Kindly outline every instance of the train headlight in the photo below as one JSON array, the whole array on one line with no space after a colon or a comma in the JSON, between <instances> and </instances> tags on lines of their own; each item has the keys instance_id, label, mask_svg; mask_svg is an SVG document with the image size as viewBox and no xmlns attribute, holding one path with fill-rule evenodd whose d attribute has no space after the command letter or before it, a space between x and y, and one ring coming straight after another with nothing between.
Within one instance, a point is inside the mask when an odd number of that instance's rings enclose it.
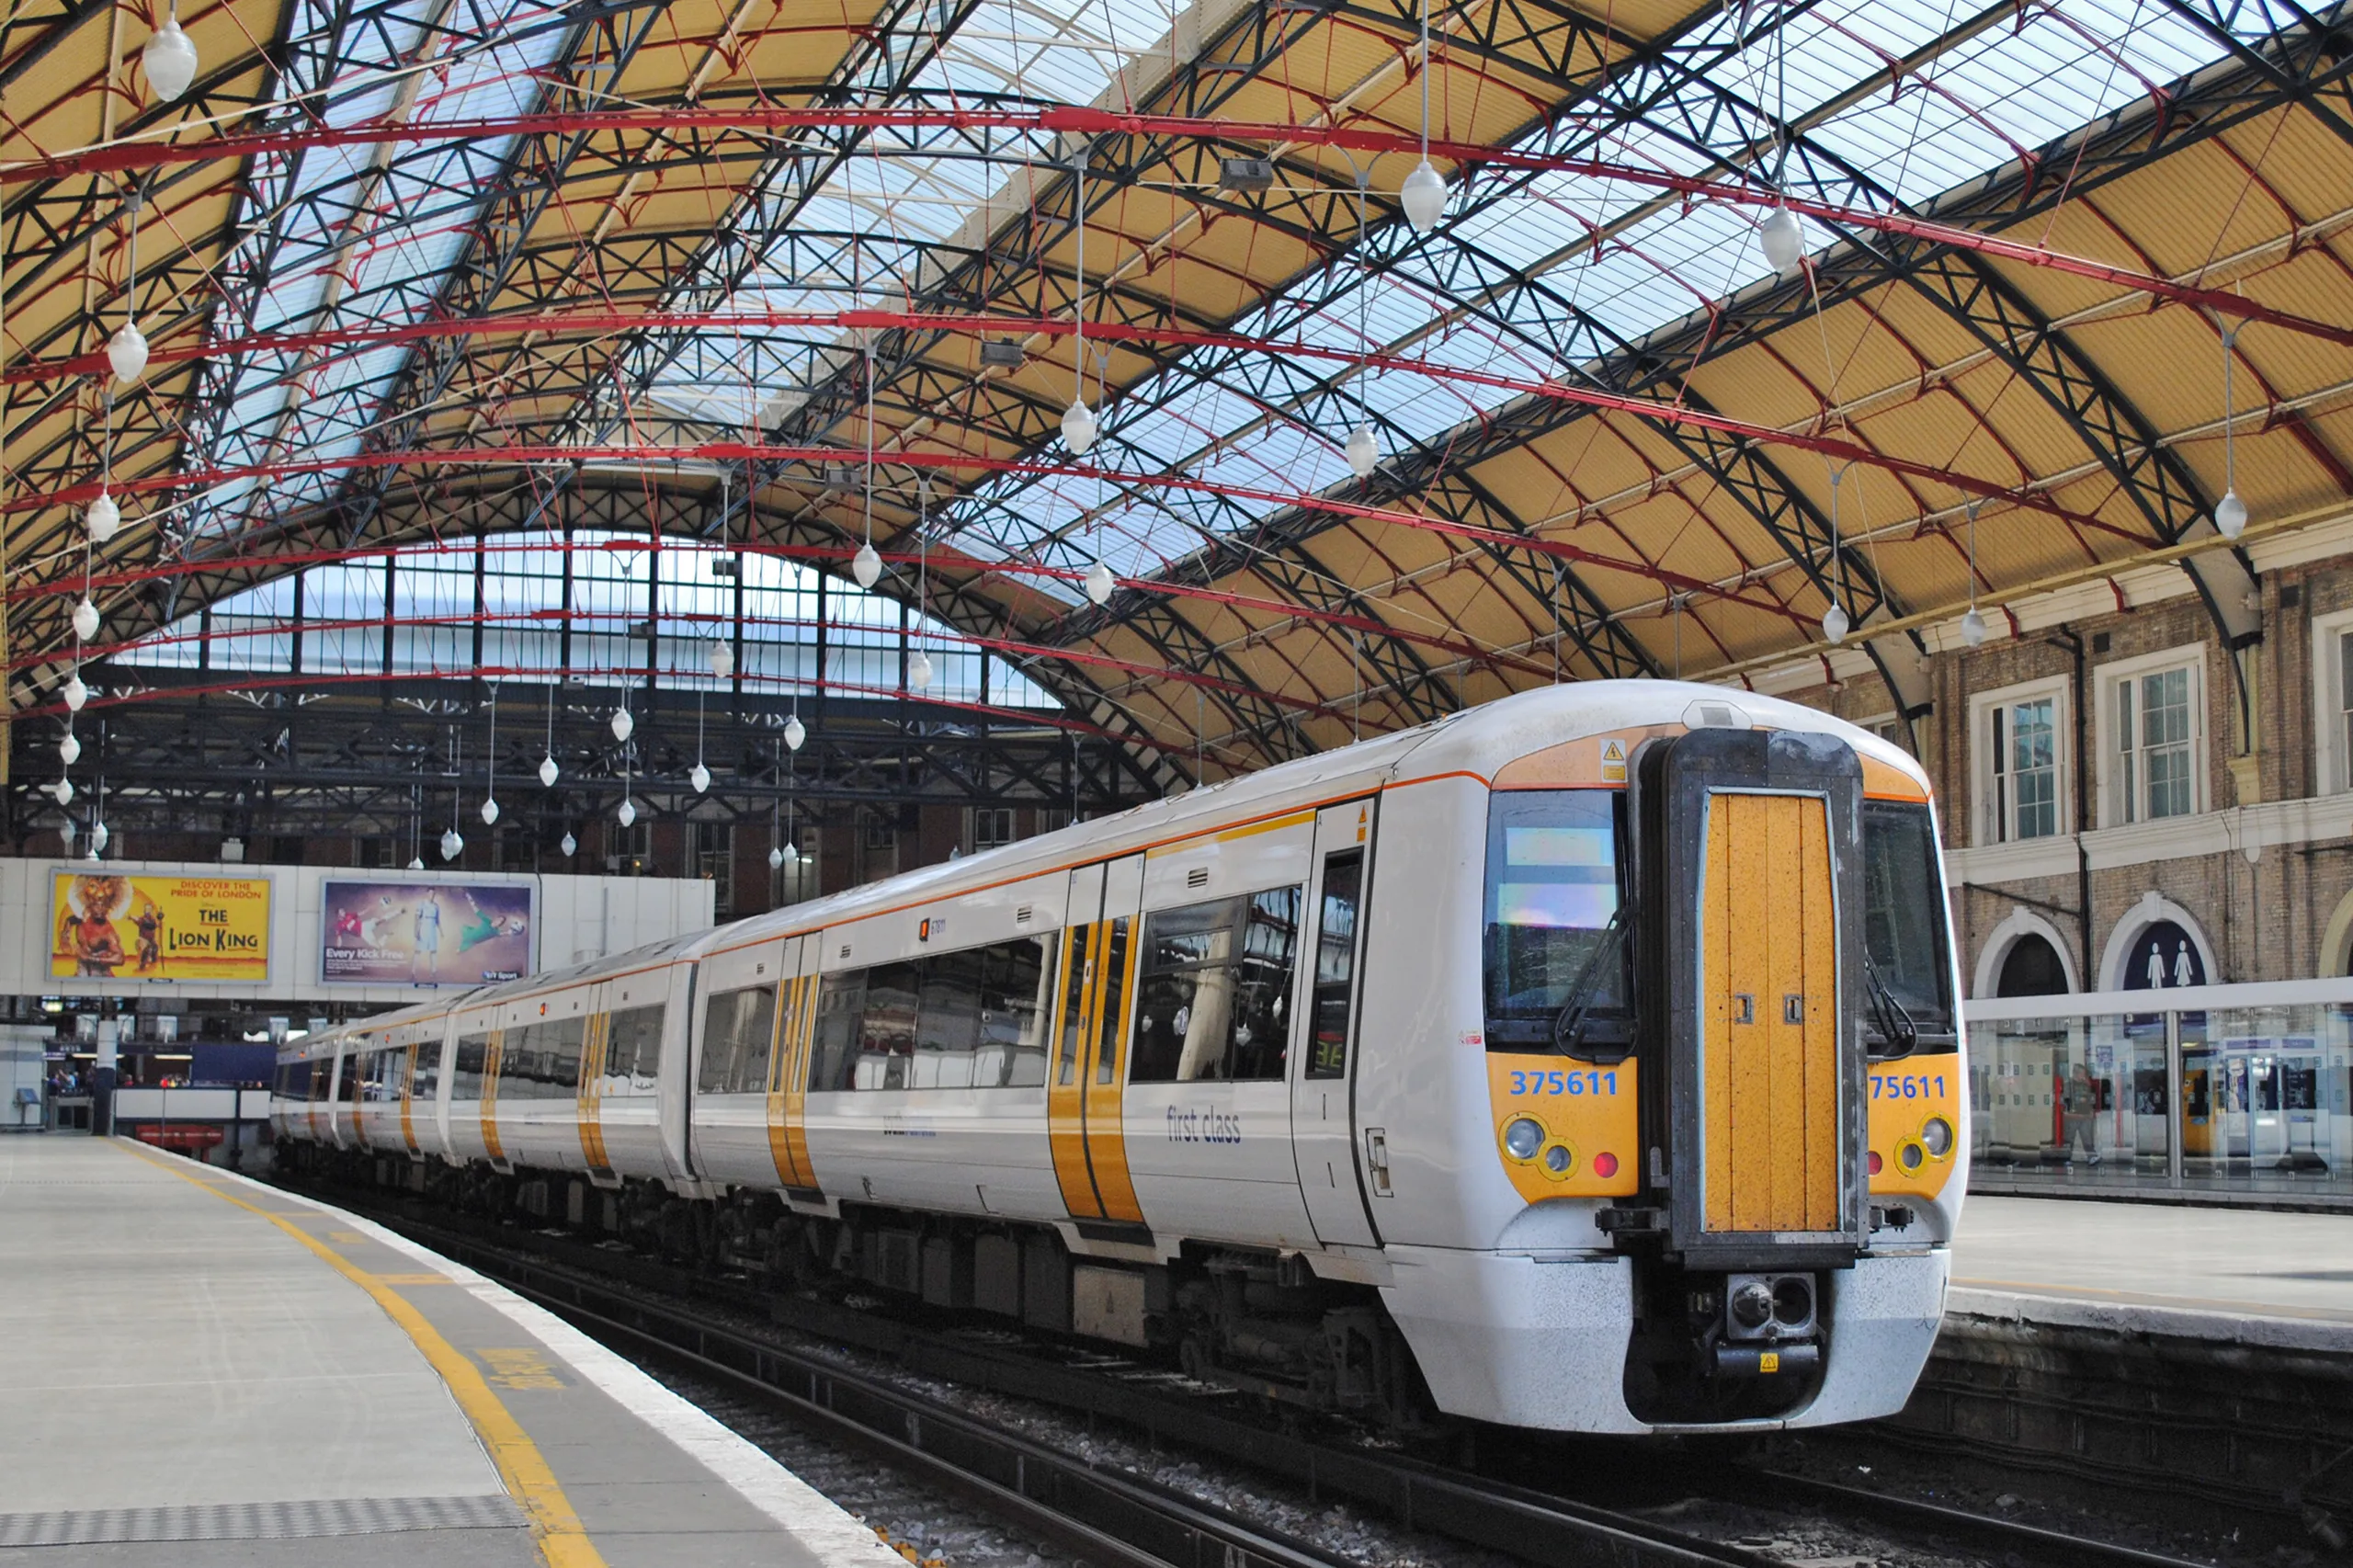
<instances>
[{"instance_id":1,"label":"train headlight","mask_svg":"<svg viewBox=\"0 0 2353 1568\"><path fill-rule=\"evenodd\" d=\"M1920 1142L1929 1155L1940 1159L1949 1154L1953 1147L1954 1132L1951 1123L1940 1117L1933 1117L1925 1123L1920 1132Z\"/></svg>"},{"instance_id":2,"label":"train headlight","mask_svg":"<svg viewBox=\"0 0 2353 1568\"><path fill-rule=\"evenodd\" d=\"M1572 1150L1564 1143L1556 1142L1545 1148L1542 1154L1542 1165L1548 1175L1556 1179L1566 1177L1574 1168L1574 1159Z\"/></svg>"},{"instance_id":3,"label":"train headlight","mask_svg":"<svg viewBox=\"0 0 2353 1568\"><path fill-rule=\"evenodd\" d=\"M1898 1142L1894 1151L1895 1163L1906 1176L1920 1171L1927 1157L1927 1151L1918 1138L1906 1138Z\"/></svg>"},{"instance_id":4,"label":"train headlight","mask_svg":"<svg viewBox=\"0 0 2353 1568\"><path fill-rule=\"evenodd\" d=\"M1762 1328L1775 1314L1774 1292L1769 1285L1760 1278L1752 1278L1737 1284L1730 1292L1728 1309L1733 1323L1742 1328L1751 1330Z\"/></svg>"},{"instance_id":5,"label":"train headlight","mask_svg":"<svg viewBox=\"0 0 2353 1568\"><path fill-rule=\"evenodd\" d=\"M1532 1119L1523 1117L1513 1119L1506 1126L1503 1136L1504 1148L1513 1158L1524 1161L1534 1158L1543 1144L1545 1132L1541 1125Z\"/></svg>"}]
</instances>

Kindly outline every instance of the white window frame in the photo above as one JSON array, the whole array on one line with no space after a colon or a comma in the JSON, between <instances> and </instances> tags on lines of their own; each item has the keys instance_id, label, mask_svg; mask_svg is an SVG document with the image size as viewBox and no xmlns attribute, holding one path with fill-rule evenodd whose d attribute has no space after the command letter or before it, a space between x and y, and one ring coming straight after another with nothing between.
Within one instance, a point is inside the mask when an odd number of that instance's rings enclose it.
<instances>
[{"instance_id":1,"label":"white window frame","mask_svg":"<svg viewBox=\"0 0 2353 1568\"><path fill-rule=\"evenodd\" d=\"M2039 841L2016 837L1996 817L1995 761L1989 745L1990 714L1995 709L2050 697L2052 702L2056 773L2055 831L2040 841L2064 838L2075 830L2073 819L2075 758L2072 752L2074 734L2069 682L2064 676L2021 683L1971 697L1968 752L1971 770L1972 844L1983 846Z\"/></svg>"},{"instance_id":2,"label":"white window frame","mask_svg":"<svg viewBox=\"0 0 2353 1568\"><path fill-rule=\"evenodd\" d=\"M2152 818L2142 814L2128 797L2116 711L2120 687L2144 676L2182 668L2188 670L2189 753L2191 763L2191 818L2211 810L2206 701L2207 648L2202 642L2099 665L2093 669L2095 701L2095 741L2100 764L2097 776L2101 826L2113 827L2187 820L2182 817ZM2130 785L2136 790L2143 787L2137 767Z\"/></svg>"},{"instance_id":3,"label":"white window frame","mask_svg":"<svg viewBox=\"0 0 2353 1568\"><path fill-rule=\"evenodd\" d=\"M2348 695L2344 687L2339 642L2353 634L2353 608L2314 618L2311 623L2313 642L2313 730L2314 740L2314 794L2332 795L2353 790L2353 753L2349 753L2344 708Z\"/></svg>"}]
</instances>

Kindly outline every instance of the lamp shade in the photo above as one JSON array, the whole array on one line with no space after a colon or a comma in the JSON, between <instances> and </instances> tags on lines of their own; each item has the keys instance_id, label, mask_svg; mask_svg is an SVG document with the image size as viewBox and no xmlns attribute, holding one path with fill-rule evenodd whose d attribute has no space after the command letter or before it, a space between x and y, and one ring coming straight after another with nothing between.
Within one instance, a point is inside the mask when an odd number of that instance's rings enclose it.
<instances>
[{"instance_id":1,"label":"lamp shade","mask_svg":"<svg viewBox=\"0 0 2353 1568\"><path fill-rule=\"evenodd\" d=\"M463 839L454 826L445 830L439 841L440 853L445 861L455 859L463 849Z\"/></svg>"},{"instance_id":2,"label":"lamp shade","mask_svg":"<svg viewBox=\"0 0 2353 1568\"><path fill-rule=\"evenodd\" d=\"M1427 234L1434 229L1442 216L1449 195L1447 181L1425 158L1406 177L1400 189L1400 199L1408 221L1417 233Z\"/></svg>"},{"instance_id":3,"label":"lamp shade","mask_svg":"<svg viewBox=\"0 0 2353 1568\"><path fill-rule=\"evenodd\" d=\"M68 767L77 761L82 753L81 742L70 730L61 740L58 749L61 761Z\"/></svg>"},{"instance_id":4,"label":"lamp shade","mask_svg":"<svg viewBox=\"0 0 2353 1568\"><path fill-rule=\"evenodd\" d=\"M80 641L87 642L95 638L100 630L100 614L94 602L86 597L75 606L72 613L71 623L75 635Z\"/></svg>"},{"instance_id":5,"label":"lamp shade","mask_svg":"<svg viewBox=\"0 0 2353 1568\"><path fill-rule=\"evenodd\" d=\"M125 383L136 381L142 373L149 361L149 347L147 342L134 323L127 321L109 338L107 350L109 364L117 379Z\"/></svg>"},{"instance_id":6,"label":"lamp shade","mask_svg":"<svg viewBox=\"0 0 2353 1568\"><path fill-rule=\"evenodd\" d=\"M1768 264L1785 276L1794 273L1802 267L1805 251L1805 235L1797 215L1785 207L1775 207L1759 227L1760 241Z\"/></svg>"},{"instance_id":7,"label":"lamp shade","mask_svg":"<svg viewBox=\"0 0 2353 1568\"><path fill-rule=\"evenodd\" d=\"M881 575L882 562L870 540L863 543L852 561L852 575L861 588L871 588Z\"/></svg>"},{"instance_id":8,"label":"lamp shade","mask_svg":"<svg viewBox=\"0 0 2353 1568\"><path fill-rule=\"evenodd\" d=\"M1350 435L1346 444L1346 457L1351 471L1359 479L1370 477L1377 467L1380 455L1378 442L1370 422L1359 425Z\"/></svg>"},{"instance_id":9,"label":"lamp shade","mask_svg":"<svg viewBox=\"0 0 2353 1568\"><path fill-rule=\"evenodd\" d=\"M63 699L69 711L77 713L82 710L88 699L88 689L77 672L70 676L62 692Z\"/></svg>"},{"instance_id":10,"label":"lamp shade","mask_svg":"<svg viewBox=\"0 0 2353 1568\"><path fill-rule=\"evenodd\" d=\"M912 689L919 691L928 688L934 674L932 663L926 654L919 649L912 653L908 660L906 668L908 687Z\"/></svg>"},{"instance_id":11,"label":"lamp shade","mask_svg":"<svg viewBox=\"0 0 2353 1568\"><path fill-rule=\"evenodd\" d=\"M1974 648L1983 645L1988 635L1987 621L1973 604L1961 618L1960 631L1962 642L1968 647Z\"/></svg>"},{"instance_id":12,"label":"lamp shade","mask_svg":"<svg viewBox=\"0 0 2353 1568\"><path fill-rule=\"evenodd\" d=\"M1074 457L1083 457L1086 455L1096 442L1099 430L1097 416L1083 400L1074 399L1062 415L1061 430L1065 445Z\"/></svg>"},{"instance_id":13,"label":"lamp shade","mask_svg":"<svg viewBox=\"0 0 2353 1568\"><path fill-rule=\"evenodd\" d=\"M734 668L734 655L732 646L725 641L714 640L710 646L708 656L709 665L715 678L725 680L731 676Z\"/></svg>"},{"instance_id":14,"label":"lamp shade","mask_svg":"<svg viewBox=\"0 0 2353 1568\"><path fill-rule=\"evenodd\" d=\"M610 720L610 729L617 742L626 743L633 733L634 722L629 711L624 708L616 710Z\"/></svg>"},{"instance_id":15,"label":"lamp shade","mask_svg":"<svg viewBox=\"0 0 2353 1568\"><path fill-rule=\"evenodd\" d=\"M485 825L494 825L500 814L500 806L494 797L486 797L480 809L480 815Z\"/></svg>"},{"instance_id":16,"label":"lamp shade","mask_svg":"<svg viewBox=\"0 0 2353 1568\"><path fill-rule=\"evenodd\" d=\"M552 788L560 776L560 768L551 755L545 756L538 769L538 776L544 788Z\"/></svg>"},{"instance_id":17,"label":"lamp shade","mask_svg":"<svg viewBox=\"0 0 2353 1568\"><path fill-rule=\"evenodd\" d=\"M560 847L563 855L568 858L574 855L577 849L577 841L572 833L567 831L560 842Z\"/></svg>"},{"instance_id":18,"label":"lamp shade","mask_svg":"<svg viewBox=\"0 0 2353 1568\"><path fill-rule=\"evenodd\" d=\"M785 858L781 847L772 846L767 856L767 864L772 870L780 869L784 862Z\"/></svg>"},{"instance_id":19,"label":"lamp shade","mask_svg":"<svg viewBox=\"0 0 2353 1568\"><path fill-rule=\"evenodd\" d=\"M199 69L199 56L192 42L179 26L174 15L151 35L142 52L142 63L149 84L162 101L175 101L188 90Z\"/></svg>"},{"instance_id":20,"label":"lamp shade","mask_svg":"<svg viewBox=\"0 0 2353 1568\"><path fill-rule=\"evenodd\" d=\"M804 745L807 731L796 713L789 717L782 732L783 738L789 749L796 753Z\"/></svg>"},{"instance_id":21,"label":"lamp shade","mask_svg":"<svg viewBox=\"0 0 2353 1568\"><path fill-rule=\"evenodd\" d=\"M1117 588L1116 578L1107 563L1098 560L1089 568L1085 580L1085 591L1089 600L1098 606L1105 605Z\"/></svg>"},{"instance_id":22,"label":"lamp shade","mask_svg":"<svg viewBox=\"0 0 2353 1568\"><path fill-rule=\"evenodd\" d=\"M699 760L689 769L688 779L698 795L708 791L711 779L711 774L706 766Z\"/></svg>"},{"instance_id":23,"label":"lamp shade","mask_svg":"<svg viewBox=\"0 0 2353 1568\"><path fill-rule=\"evenodd\" d=\"M2233 487L2218 501L2214 514L2214 520L2219 532L2226 539L2236 540L2245 532L2249 515L2245 503Z\"/></svg>"},{"instance_id":24,"label":"lamp shade","mask_svg":"<svg viewBox=\"0 0 2353 1568\"><path fill-rule=\"evenodd\" d=\"M1824 616L1822 624L1826 639L1833 643L1842 643L1851 629L1851 622L1847 613L1840 604L1834 599Z\"/></svg>"},{"instance_id":25,"label":"lamp shade","mask_svg":"<svg viewBox=\"0 0 2353 1568\"><path fill-rule=\"evenodd\" d=\"M103 492L91 502L85 514L85 525L90 541L97 546L109 541L119 530L120 520L119 507L108 493Z\"/></svg>"},{"instance_id":26,"label":"lamp shade","mask_svg":"<svg viewBox=\"0 0 2353 1568\"><path fill-rule=\"evenodd\" d=\"M626 828L633 825L638 814L632 800L625 798L619 807L615 817L622 827Z\"/></svg>"}]
</instances>

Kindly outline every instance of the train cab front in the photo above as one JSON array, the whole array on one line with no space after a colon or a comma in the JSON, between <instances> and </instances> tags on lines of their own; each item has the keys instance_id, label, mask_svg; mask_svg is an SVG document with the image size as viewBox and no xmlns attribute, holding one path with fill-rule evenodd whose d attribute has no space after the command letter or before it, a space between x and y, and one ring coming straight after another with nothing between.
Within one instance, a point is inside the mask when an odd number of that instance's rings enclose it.
<instances>
[{"instance_id":1,"label":"train cab front","mask_svg":"<svg viewBox=\"0 0 2353 1568\"><path fill-rule=\"evenodd\" d=\"M1627 1415L1650 1429L1760 1423L1814 1425L1888 1414L1907 1397L1940 1318L1963 1118L1943 887L1927 792L1907 774L1821 731L1722 726L1654 734L1627 745L1623 789L1498 792L1492 797L1485 971L1490 1084L1500 1157L1524 1197L1589 1197L1596 1231L1631 1278L1621 1390Z\"/></svg>"}]
</instances>

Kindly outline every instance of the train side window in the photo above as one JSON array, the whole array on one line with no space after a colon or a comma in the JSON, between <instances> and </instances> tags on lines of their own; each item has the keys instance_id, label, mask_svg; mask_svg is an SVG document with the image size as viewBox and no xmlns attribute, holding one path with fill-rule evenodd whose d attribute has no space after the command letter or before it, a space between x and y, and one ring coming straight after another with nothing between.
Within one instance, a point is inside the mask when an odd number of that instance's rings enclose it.
<instances>
[{"instance_id":1,"label":"train side window","mask_svg":"<svg viewBox=\"0 0 2353 1568\"><path fill-rule=\"evenodd\" d=\"M712 994L706 1003L703 1051L698 1080L698 1091L709 1094L759 1092L766 1088L775 1033L776 992L773 986L763 984Z\"/></svg>"},{"instance_id":2,"label":"train side window","mask_svg":"<svg viewBox=\"0 0 2353 1568\"><path fill-rule=\"evenodd\" d=\"M851 1088L851 1077L858 1052L868 976L865 970L850 970L825 975L822 983L809 1087L812 1093Z\"/></svg>"},{"instance_id":3,"label":"train side window","mask_svg":"<svg viewBox=\"0 0 2353 1568\"><path fill-rule=\"evenodd\" d=\"M565 1099L576 1097L585 1030L585 1018L574 1017L537 1021L519 1030L509 1030L500 1065L499 1099Z\"/></svg>"},{"instance_id":4,"label":"train side window","mask_svg":"<svg viewBox=\"0 0 2353 1568\"><path fill-rule=\"evenodd\" d=\"M895 1089L910 1086L909 1074L915 1051L920 979L916 963L904 960L879 965L869 971L853 1086L859 1089Z\"/></svg>"},{"instance_id":5,"label":"train side window","mask_svg":"<svg viewBox=\"0 0 2353 1568\"><path fill-rule=\"evenodd\" d=\"M665 1008L658 1005L618 1010L608 1017L607 1051L599 1092L605 1097L649 1096L657 1091Z\"/></svg>"},{"instance_id":6,"label":"train side window","mask_svg":"<svg viewBox=\"0 0 2353 1568\"><path fill-rule=\"evenodd\" d=\"M1363 850L1353 848L1327 857L1321 889L1309 1049L1305 1075L1313 1079L1334 1079L1346 1076Z\"/></svg>"},{"instance_id":7,"label":"train side window","mask_svg":"<svg viewBox=\"0 0 2353 1568\"><path fill-rule=\"evenodd\" d=\"M1302 889L1293 886L1147 915L1130 1082L1277 1081L1283 1077L1289 1038L1288 1010L1298 947Z\"/></svg>"},{"instance_id":8,"label":"train side window","mask_svg":"<svg viewBox=\"0 0 2353 1568\"><path fill-rule=\"evenodd\" d=\"M307 1059L282 1063L278 1069L276 1093L278 1097L292 1100L308 1100L313 1097L312 1085L314 1078L312 1062Z\"/></svg>"},{"instance_id":9,"label":"train side window","mask_svg":"<svg viewBox=\"0 0 2353 1568\"><path fill-rule=\"evenodd\" d=\"M1045 1084L1046 1031L1052 978L1049 943L1040 938L1024 938L983 949L978 1040L973 1081L977 1086L1037 1086Z\"/></svg>"},{"instance_id":10,"label":"train side window","mask_svg":"<svg viewBox=\"0 0 2353 1568\"><path fill-rule=\"evenodd\" d=\"M460 1101L479 1101L482 1097L487 1058L489 1036L486 1032L460 1036L456 1044L452 1072L451 1098Z\"/></svg>"},{"instance_id":11,"label":"train side window","mask_svg":"<svg viewBox=\"0 0 2353 1568\"><path fill-rule=\"evenodd\" d=\"M915 1053L909 1067L907 1087L972 1087L980 1031L984 949L928 955L921 960Z\"/></svg>"}]
</instances>

